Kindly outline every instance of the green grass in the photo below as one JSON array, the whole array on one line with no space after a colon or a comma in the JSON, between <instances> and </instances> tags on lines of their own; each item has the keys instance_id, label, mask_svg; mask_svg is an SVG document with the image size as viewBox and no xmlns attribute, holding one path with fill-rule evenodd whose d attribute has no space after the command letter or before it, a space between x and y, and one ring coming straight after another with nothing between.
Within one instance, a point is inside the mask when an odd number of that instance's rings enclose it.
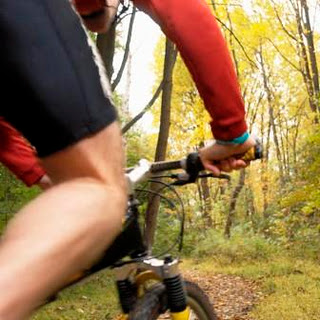
<instances>
[{"instance_id":1,"label":"green grass","mask_svg":"<svg viewBox=\"0 0 320 320\"><path fill-rule=\"evenodd\" d=\"M315 320L320 319L320 311L319 307L320 301L320 282L313 279L308 275L303 274L299 275L292 274L280 277L275 277L271 279L266 279L263 283L263 288L268 295L252 312L253 317L258 320L273 319L281 319L285 320L289 319L310 320Z\"/></svg>"},{"instance_id":2,"label":"green grass","mask_svg":"<svg viewBox=\"0 0 320 320\"><path fill-rule=\"evenodd\" d=\"M57 300L41 308L32 318L32 320L80 320L109 320L114 319L116 315L120 313L117 296L114 283L114 279L110 271L104 271L95 275L81 283L67 289L60 294Z\"/></svg>"},{"instance_id":3,"label":"green grass","mask_svg":"<svg viewBox=\"0 0 320 320\"><path fill-rule=\"evenodd\" d=\"M316 320L320 319L320 269L319 260L315 259L315 255L309 254L307 250L301 250L296 246L292 251L269 243L265 240L256 236L235 236L229 241L216 234L206 236L204 242L198 242L195 249L188 254L188 258L184 258L181 268L187 270L194 269L203 274L227 274L240 276L257 282L263 295L261 299L251 312L252 319L257 320ZM58 300L38 311L32 320L73 320L78 319L89 320L111 320L120 312L113 278L110 271L95 275L84 283L68 289L63 292Z\"/></svg>"},{"instance_id":4,"label":"green grass","mask_svg":"<svg viewBox=\"0 0 320 320\"><path fill-rule=\"evenodd\" d=\"M218 264L212 260L200 260L196 262L191 259L183 260L182 269L196 269L204 274L213 273L219 273L236 275L255 280L259 283L263 296L260 302L251 313L252 319L259 320L291 320L295 319L304 320L320 320L320 266L311 261L297 260L283 256L273 260L253 263L235 263L227 265ZM85 282L68 289L61 294L58 300L39 310L32 319L37 320L73 320L78 319L89 320L111 320L120 312L113 279L109 271L94 276Z\"/></svg>"},{"instance_id":5,"label":"green grass","mask_svg":"<svg viewBox=\"0 0 320 320\"><path fill-rule=\"evenodd\" d=\"M205 274L209 272L237 275L249 279L256 280L264 296L256 306L255 306L250 315L254 320L291 320L295 319L304 320L316 320L320 319L320 265L315 261L307 259L296 259L282 251L282 255L278 252L269 256L264 259L256 260L235 261L231 263L220 263L224 260L219 257L209 259L186 260L183 267L187 269L193 268Z\"/></svg>"}]
</instances>

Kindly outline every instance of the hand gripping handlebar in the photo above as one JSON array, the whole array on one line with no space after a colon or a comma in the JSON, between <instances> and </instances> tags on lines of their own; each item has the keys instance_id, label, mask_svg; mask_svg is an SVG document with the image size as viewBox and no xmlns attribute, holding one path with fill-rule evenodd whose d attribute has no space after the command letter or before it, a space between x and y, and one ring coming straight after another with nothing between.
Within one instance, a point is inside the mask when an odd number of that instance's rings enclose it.
<instances>
[{"instance_id":1,"label":"hand gripping handlebar","mask_svg":"<svg viewBox=\"0 0 320 320\"><path fill-rule=\"evenodd\" d=\"M151 172L154 173L160 172L168 170L181 169L185 169L189 175L197 175L200 171L204 170L201 160L199 156L198 152L194 152L187 155L188 156L184 159L176 161L166 161L156 162L151 165ZM262 146L259 139L256 139L256 145L248 150L245 154L234 155L237 159L241 159L245 161L252 161L257 159L261 159L263 156L262 150Z\"/></svg>"}]
</instances>

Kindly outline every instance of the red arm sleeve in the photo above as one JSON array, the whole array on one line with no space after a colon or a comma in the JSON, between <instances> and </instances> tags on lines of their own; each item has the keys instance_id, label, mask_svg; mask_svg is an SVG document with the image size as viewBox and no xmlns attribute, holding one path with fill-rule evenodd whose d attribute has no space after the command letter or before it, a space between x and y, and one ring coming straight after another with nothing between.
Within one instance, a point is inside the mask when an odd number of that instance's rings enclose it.
<instances>
[{"instance_id":1,"label":"red arm sleeve","mask_svg":"<svg viewBox=\"0 0 320 320\"><path fill-rule=\"evenodd\" d=\"M231 56L225 40L215 18L204 0L133 0L134 4L139 8L151 16L161 27L164 32L176 45L197 86L199 92L204 102L205 106L213 120L211 124L213 134L216 139L223 140L231 140L242 135L246 132L247 128L245 120L245 109Z\"/></svg>"},{"instance_id":2,"label":"red arm sleeve","mask_svg":"<svg viewBox=\"0 0 320 320\"><path fill-rule=\"evenodd\" d=\"M21 136L19 132L15 129L2 118L0 116L0 161L21 180L28 186L31 186L39 181L45 173L44 169L39 165L35 152L25 139Z\"/></svg>"}]
</instances>

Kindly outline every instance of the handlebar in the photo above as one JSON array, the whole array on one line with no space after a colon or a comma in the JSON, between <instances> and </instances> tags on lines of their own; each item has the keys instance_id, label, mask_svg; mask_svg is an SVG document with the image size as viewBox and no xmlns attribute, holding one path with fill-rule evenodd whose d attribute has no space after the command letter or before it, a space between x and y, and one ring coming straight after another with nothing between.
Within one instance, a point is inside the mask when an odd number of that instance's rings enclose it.
<instances>
[{"instance_id":1,"label":"handlebar","mask_svg":"<svg viewBox=\"0 0 320 320\"><path fill-rule=\"evenodd\" d=\"M165 171L179 169L184 168L183 165L184 160L179 160L177 161L165 161L155 162L151 164L151 169L149 170L153 173L156 173Z\"/></svg>"},{"instance_id":2,"label":"handlebar","mask_svg":"<svg viewBox=\"0 0 320 320\"><path fill-rule=\"evenodd\" d=\"M182 185L195 182L198 177L210 176L214 177L213 174L205 175L199 175L200 172L204 170L199 154L196 152L187 155L187 157L183 159L176 161L162 161L158 162L150 163L146 160L140 160L139 165L133 168L127 168L126 172L128 179L130 182L131 188L129 188L129 192L133 191L133 186L139 182L149 180L153 174L166 171L178 169L183 169L184 173L171 176L176 180L174 184L177 185ZM256 145L250 149L244 154L238 155L235 157L238 159L242 159L246 161L250 161L262 158L262 148L259 140L256 140ZM225 175L221 175L215 178L229 179L229 176Z\"/></svg>"},{"instance_id":3,"label":"handlebar","mask_svg":"<svg viewBox=\"0 0 320 320\"><path fill-rule=\"evenodd\" d=\"M153 173L161 172L169 170L182 169L186 170L187 173L192 174L193 171L198 173L204 169L198 152L194 152L187 155L188 156L184 159L176 161L163 161L152 163L150 171ZM262 147L260 142L257 138L256 145L248 150L246 153L234 156L238 159L241 159L245 161L251 161L263 158L262 151Z\"/></svg>"}]
</instances>

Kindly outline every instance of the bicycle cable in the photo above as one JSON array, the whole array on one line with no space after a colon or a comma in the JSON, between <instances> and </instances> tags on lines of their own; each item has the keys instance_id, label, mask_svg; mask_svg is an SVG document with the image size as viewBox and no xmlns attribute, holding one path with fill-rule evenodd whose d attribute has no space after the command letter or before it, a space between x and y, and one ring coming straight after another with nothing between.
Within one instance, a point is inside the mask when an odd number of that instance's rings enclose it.
<instances>
[{"instance_id":1,"label":"bicycle cable","mask_svg":"<svg viewBox=\"0 0 320 320\"><path fill-rule=\"evenodd\" d=\"M158 183L163 185L163 187L157 191L153 191L146 189L135 188L135 191L142 192L152 193L154 196L158 196L166 201L174 208L178 207L172 202L172 200L167 197L163 196L160 192L161 192L166 188L170 189L176 196L181 206L181 211L178 210L178 217L181 216L181 225L179 234L177 238L170 247L156 255L151 255L147 257L142 257L126 260L115 264L118 265L123 265L140 262L146 260L148 260L162 257L168 253L173 250L173 248L179 245L178 250L179 254L181 252L183 244L184 229L185 217L185 212L183 202L179 194L172 185L161 181L151 179L147 181L149 182ZM153 178L159 178L157 176Z\"/></svg>"},{"instance_id":2,"label":"bicycle cable","mask_svg":"<svg viewBox=\"0 0 320 320\"><path fill-rule=\"evenodd\" d=\"M156 255L152 255L146 259L158 258L165 255L178 245L178 252L180 253L182 249L183 245L184 228L185 220L185 212L183 202L179 194L172 185L173 184L166 183L162 181L151 179L149 179L148 182L161 184L163 187L156 191L147 190L143 189L136 189L137 191L141 191L151 193L153 194L153 197L158 196L163 199L164 199L170 204L172 208L177 208L177 205L173 204L172 200L168 199L169 198L164 196L159 192L163 192L164 189L167 188L174 193L177 199L181 206L181 210L177 210L177 215L180 221L180 231L177 238L176 239L170 247ZM156 176L152 178L159 178L160 176ZM160 178L165 177L166 176L161 176L162 177Z\"/></svg>"}]
</instances>

